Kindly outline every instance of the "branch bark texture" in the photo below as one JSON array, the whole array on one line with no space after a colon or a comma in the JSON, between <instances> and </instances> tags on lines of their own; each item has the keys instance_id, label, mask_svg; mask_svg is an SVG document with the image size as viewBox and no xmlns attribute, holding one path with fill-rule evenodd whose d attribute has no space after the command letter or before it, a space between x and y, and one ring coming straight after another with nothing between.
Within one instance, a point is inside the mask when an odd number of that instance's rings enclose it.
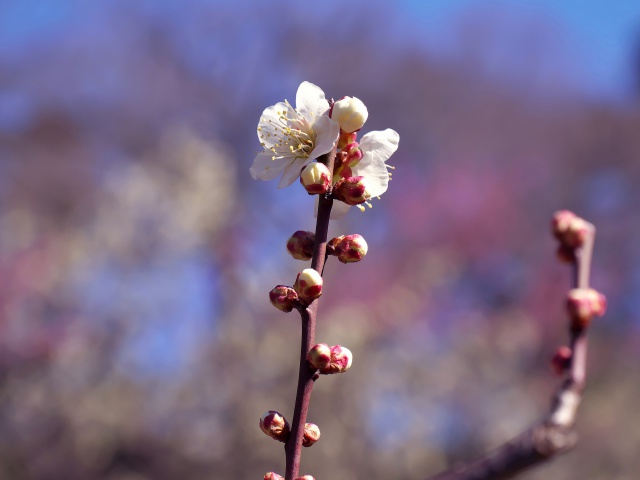
<instances>
[{"instance_id":1,"label":"branch bark texture","mask_svg":"<svg viewBox=\"0 0 640 480\"><path fill-rule=\"evenodd\" d=\"M308 352L315 343L315 333L318 303L319 299L315 299L308 307L300 310L302 328L298 383L293 417L291 427L291 433L285 445L286 465L285 480L294 480L299 475L303 435L312 391L315 380L314 372L310 369L306 359ZM316 224L314 254L312 258L311 267L322 274L326 257L326 248L329 223L333 201L329 191L327 195L319 197L317 220ZM332 174L336 155L336 147L330 153L318 159L327 166Z\"/></svg>"}]
</instances>

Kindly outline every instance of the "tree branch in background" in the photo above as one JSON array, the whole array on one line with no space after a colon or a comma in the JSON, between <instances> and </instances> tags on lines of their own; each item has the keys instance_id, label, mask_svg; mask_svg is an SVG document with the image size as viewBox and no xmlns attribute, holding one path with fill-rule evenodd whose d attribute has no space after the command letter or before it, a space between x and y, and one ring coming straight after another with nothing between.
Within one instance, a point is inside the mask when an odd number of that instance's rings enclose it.
<instances>
[{"instance_id":1,"label":"tree branch in background","mask_svg":"<svg viewBox=\"0 0 640 480\"><path fill-rule=\"evenodd\" d=\"M567 309L570 319L570 347L560 347L554 356L553 363L558 373L564 373L566 377L553 397L550 411L545 418L517 437L476 460L429 478L429 480L495 480L512 478L529 468L553 458L557 455L568 451L576 444L577 436L574 427L578 407L581 401L586 375L587 345L587 330L593 315L603 315L607 302L602 295L589 287L590 267L596 227L568 211L560 211L555 214L553 221L553 232L560 242L558 253L561 259L573 265L573 284L567 298Z\"/></svg>"}]
</instances>

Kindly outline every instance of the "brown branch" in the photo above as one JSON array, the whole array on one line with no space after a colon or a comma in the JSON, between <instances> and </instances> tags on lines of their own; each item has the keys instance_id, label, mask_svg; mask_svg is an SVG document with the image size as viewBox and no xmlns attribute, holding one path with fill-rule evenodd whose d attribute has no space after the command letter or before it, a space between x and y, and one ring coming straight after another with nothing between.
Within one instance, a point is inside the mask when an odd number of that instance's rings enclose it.
<instances>
[{"instance_id":1,"label":"brown branch","mask_svg":"<svg viewBox=\"0 0 640 480\"><path fill-rule=\"evenodd\" d=\"M317 298L307 307L300 310L302 330L298 384L293 417L291 427L291 433L285 445L286 465L285 480L294 480L299 474L303 435L312 390L315 379L313 371L309 368L306 358L309 351L315 343L315 331L318 302ZM331 195L319 196L318 212L315 235L315 244L311 267L322 274L326 257L326 245L330 214L333 203ZM336 154L336 147L330 153L318 159L327 165L332 173Z\"/></svg>"},{"instance_id":2,"label":"brown branch","mask_svg":"<svg viewBox=\"0 0 640 480\"><path fill-rule=\"evenodd\" d=\"M577 410L581 400L586 376L587 342L587 329L570 329L570 347L572 351L571 363L567 376L553 397L550 411L544 419L517 437L482 457L465 465L457 467L429 478L428 480L498 480L512 478L530 467L550 459L569 450L576 444L577 436L573 427L575 422ZM574 288L589 288L590 267L596 228L589 223L583 245L576 249L572 283Z\"/></svg>"}]
</instances>

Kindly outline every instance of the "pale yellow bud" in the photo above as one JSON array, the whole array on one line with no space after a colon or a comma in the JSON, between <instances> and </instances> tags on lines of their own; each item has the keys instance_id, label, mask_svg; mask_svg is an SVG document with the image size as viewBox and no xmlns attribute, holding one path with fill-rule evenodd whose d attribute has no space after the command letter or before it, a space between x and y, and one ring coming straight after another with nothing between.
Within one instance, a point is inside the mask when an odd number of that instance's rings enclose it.
<instances>
[{"instance_id":1,"label":"pale yellow bud","mask_svg":"<svg viewBox=\"0 0 640 480\"><path fill-rule=\"evenodd\" d=\"M323 281L322 276L315 269L307 268L300 272L297 277L293 287L300 298L309 302L321 296Z\"/></svg>"},{"instance_id":2,"label":"pale yellow bud","mask_svg":"<svg viewBox=\"0 0 640 480\"><path fill-rule=\"evenodd\" d=\"M354 132L362 128L368 117L368 110L362 101L355 97L349 97L347 96L337 101L333 106L331 117L339 123L341 129L345 132L349 133Z\"/></svg>"},{"instance_id":3,"label":"pale yellow bud","mask_svg":"<svg viewBox=\"0 0 640 480\"><path fill-rule=\"evenodd\" d=\"M300 176L300 181L301 183L310 195L315 194L326 194L331 186L331 173L328 168L328 167L321 163L317 162L312 162L303 169Z\"/></svg>"}]
</instances>

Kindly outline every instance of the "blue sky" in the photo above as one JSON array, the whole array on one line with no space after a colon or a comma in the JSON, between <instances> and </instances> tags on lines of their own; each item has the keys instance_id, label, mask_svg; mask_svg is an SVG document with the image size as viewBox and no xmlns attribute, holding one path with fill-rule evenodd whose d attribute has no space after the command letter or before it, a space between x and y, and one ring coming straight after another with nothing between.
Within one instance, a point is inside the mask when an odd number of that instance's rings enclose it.
<instances>
[{"instance_id":1,"label":"blue sky","mask_svg":"<svg viewBox=\"0 0 640 480\"><path fill-rule=\"evenodd\" d=\"M406 23L420 29L424 35L436 39L439 49L456 48L447 44L455 19L465 12L509 11L512 16L522 18L537 18L550 23L566 43L565 48L576 53L584 74L580 81L587 91L598 96L613 97L624 96L630 89L630 69L634 47L640 37L640 1L636 0L406 0L401 4ZM500 24L499 17L495 24L500 28L509 29L508 25Z\"/></svg>"},{"instance_id":2,"label":"blue sky","mask_svg":"<svg viewBox=\"0 0 640 480\"><path fill-rule=\"evenodd\" d=\"M481 22L491 21L498 44L508 45L518 34L518 26L532 20L547 24L555 32L541 32L540 40L553 43L557 39L562 51L555 57L556 65L562 65L562 55L571 59L573 66L577 65L580 72L573 81L579 88L597 96L622 98L631 88L630 68L635 40L640 34L640 1L635 0L405 0L400 2L377 2L400 16L395 41L401 42L413 39L428 43L433 51L442 56L457 54L456 32L460 30L460 18L477 16ZM27 51L23 48L49 35L64 35L65 27L101 23L110 2L85 3L74 0L65 1L43 0L32 2L0 0L0 61L15 59ZM126 8L161 15L166 14L177 22L183 21L188 12L181 3L174 0L153 2L134 2ZM324 7L331 10L338 2L326 2ZM209 4L224 3L228 6L225 0L209 0ZM116 2L114 8L123 8L127 2ZM496 68L510 68L508 60ZM355 3L354 12L363 6ZM246 13L248 4L239 9ZM244 22L237 25L242 32Z\"/></svg>"}]
</instances>

